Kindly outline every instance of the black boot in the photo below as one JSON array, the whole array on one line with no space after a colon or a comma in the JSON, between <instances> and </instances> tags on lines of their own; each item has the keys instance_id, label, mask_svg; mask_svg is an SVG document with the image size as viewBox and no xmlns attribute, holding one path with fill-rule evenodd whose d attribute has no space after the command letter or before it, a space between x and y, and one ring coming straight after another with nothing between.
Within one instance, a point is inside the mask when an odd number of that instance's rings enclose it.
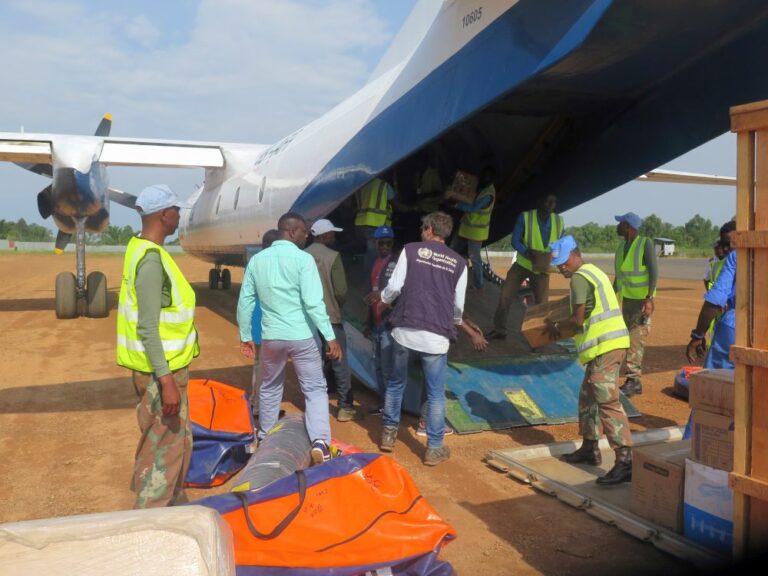
<instances>
[{"instance_id":1,"label":"black boot","mask_svg":"<svg viewBox=\"0 0 768 576\"><path fill-rule=\"evenodd\" d=\"M631 448L627 447L616 448L616 460L612 469L604 476L597 478L596 483L600 485L614 485L626 482L630 482L632 477L632 461Z\"/></svg>"},{"instance_id":2,"label":"black boot","mask_svg":"<svg viewBox=\"0 0 768 576\"><path fill-rule=\"evenodd\" d=\"M630 397L634 395L642 395L642 385L640 381L632 379L627 379L624 384L619 389L624 393L626 397Z\"/></svg>"},{"instance_id":3,"label":"black boot","mask_svg":"<svg viewBox=\"0 0 768 576\"><path fill-rule=\"evenodd\" d=\"M562 455L560 459L569 463L583 463L591 465L599 466L602 461L601 453L598 447L598 440L592 440L584 439L581 446L574 452Z\"/></svg>"}]
</instances>

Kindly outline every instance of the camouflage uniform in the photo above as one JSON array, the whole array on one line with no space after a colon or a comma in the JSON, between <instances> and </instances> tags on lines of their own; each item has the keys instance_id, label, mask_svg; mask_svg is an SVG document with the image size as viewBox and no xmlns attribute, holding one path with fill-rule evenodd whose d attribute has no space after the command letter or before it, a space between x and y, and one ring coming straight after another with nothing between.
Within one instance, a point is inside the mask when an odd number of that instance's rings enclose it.
<instances>
[{"instance_id":1,"label":"camouflage uniform","mask_svg":"<svg viewBox=\"0 0 768 576\"><path fill-rule=\"evenodd\" d=\"M131 488L136 494L135 508L165 507L186 501L183 490L183 484L189 468L192 452L192 433L189 420L187 389L189 370L185 367L173 373L179 389L180 397L179 415L166 416L162 415L162 403L160 387L153 374L133 371L133 383L140 400L136 408L138 422L141 430L141 437L137 448Z\"/></svg>"},{"instance_id":2,"label":"camouflage uniform","mask_svg":"<svg viewBox=\"0 0 768 576\"><path fill-rule=\"evenodd\" d=\"M626 349L618 349L599 355L585 366L585 374L580 391L579 400L579 422L581 433L584 439L597 441L604 431L611 448L630 447L632 442L628 419L620 403L617 381L621 366L625 358Z\"/></svg>"},{"instance_id":3,"label":"camouflage uniform","mask_svg":"<svg viewBox=\"0 0 768 576\"><path fill-rule=\"evenodd\" d=\"M642 361L644 356L646 341L650 332L651 322L651 318L643 318L643 309L645 301L643 300L630 299L625 297L622 302L622 309L623 317L629 331L630 337L630 346L627 352L625 373L626 379L640 382L642 374Z\"/></svg>"}]
</instances>

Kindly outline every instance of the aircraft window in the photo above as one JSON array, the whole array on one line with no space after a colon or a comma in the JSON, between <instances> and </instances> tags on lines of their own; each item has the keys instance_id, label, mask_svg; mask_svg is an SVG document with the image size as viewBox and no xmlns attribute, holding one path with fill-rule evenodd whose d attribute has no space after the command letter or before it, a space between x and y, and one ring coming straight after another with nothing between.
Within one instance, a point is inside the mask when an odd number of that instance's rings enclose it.
<instances>
[{"instance_id":1,"label":"aircraft window","mask_svg":"<svg viewBox=\"0 0 768 576\"><path fill-rule=\"evenodd\" d=\"M240 187L238 185L238 189L237 187L236 191L233 205L233 209L236 209L238 204L240 191Z\"/></svg>"},{"instance_id":2,"label":"aircraft window","mask_svg":"<svg viewBox=\"0 0 768 576\"><path fill-rule=\"evenodd\" d=\"M258 201L260 203L262 203L265 189L266 181L266 176L263 176L259 192Z\"/></svg>"},{"instance_id":3,"label":"aircraft window","mask_svg":"<svg viewBox=\"0 0 768 576\"><path fill-rule=\"evenodd\" d=\"M216 205L215 214L218 214L221 200L221 194L219 194Z\"/></svg>"}]
</instances>

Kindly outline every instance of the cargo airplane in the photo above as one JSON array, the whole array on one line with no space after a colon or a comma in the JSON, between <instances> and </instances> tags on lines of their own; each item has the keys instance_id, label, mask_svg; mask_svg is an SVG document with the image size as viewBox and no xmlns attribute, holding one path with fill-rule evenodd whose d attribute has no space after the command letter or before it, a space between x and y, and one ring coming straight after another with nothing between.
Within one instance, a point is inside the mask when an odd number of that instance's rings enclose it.
<instances>
[{"instance_id":1,"label":"cargo airplane","mask_svg":"<svg viewBox=\"0 0 768 576\"><path fill-rule=\"evenodd\" d=\"M768 76L753 64L768 60L768 4L763 0L420 0L363 88L322 116L272 145L260 145L115 138L109 135L110 119L106 118L93 136L0 133L0 158L52 178L51 184L37 195L41 216L52 216L59 230L56 247L61 248L75 235L78 273L61 273L56 281L56 315L74 318L82 307L89 316L106 316L106 280L100 272L85 273L85 231L98 232L107 225L110 200L131 207L135 196L109 188L107 166L204 167L206 181L192 194L193 208L183 212L179 235L184 250L211 263L210 287L230 285L229 265L243 265L245 253L258 248L263 233L274 226L278 215L292 209L311 219L329 216L349 226L356 190L375 177L396 178L402 194L430 160L446 180L459 169L476 174L487 164L493 165L498 198L491 222L491 241L509 233L517 213L533 206L542 194L556 193L563 211L638 177L728 130L730 106L768 98ZM696 176L654 172L647 179L686 181ZM702 180L732 184L732 178Z\"/></svg>"}]
</instances>

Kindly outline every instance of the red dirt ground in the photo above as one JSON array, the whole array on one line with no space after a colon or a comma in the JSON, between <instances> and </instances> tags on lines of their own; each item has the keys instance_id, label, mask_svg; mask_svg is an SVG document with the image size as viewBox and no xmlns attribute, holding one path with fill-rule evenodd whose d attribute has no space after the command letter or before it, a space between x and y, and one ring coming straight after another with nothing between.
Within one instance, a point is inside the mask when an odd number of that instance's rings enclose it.
<instances>
[{"instance_id":1,"label":"red dirt ground","mask_svg":"<svg viewBox=\"0 0 768 576\"><path fill-rule=\"evenodd\" d=\"M107 273L113 309L107 319L56 320L54 312L54 277L59 271L74 270L74 255L0 253L0 348L3 360L0 385L0 522L126 509L132 505L129 481L138 432L134 414L135 396L125 370L114 363L116 288L121 271L122 255L89 255L87 267ZM450 461L432 469L421 464L425 441L414 434L415 419L406 415L394 457L406 466L428 501L457 529L459 537L442 552L459 574L578 575L681 572L690 568L672 557L550 497L542 495L487 467L482 460L488 450L578 438L577 425L542 426L450 437L446 441L454 453ZM632 400L644 416L632 420L633 431L685 423L688 415L687 403L669 395L674 374L686 362L683 350L701 304L701 281L661 281L645 365L644 394ZM193 364L193 376L209 377L249 389L251 368L239 353L234 311L242 270L233 270L234 289L229 292L207 290L208 265L181 254L177 261L198 290L197 324L201 335L202 354ZM371 417L360 422L332 423L334 437L375 452L381 421ZM284 409L296 411L301 405L295 386L288 385ZM365 389L356 394L364 408L372 407L376 399ZM565 293L566 280L553 277L554 296ZM192 490L192 500L213 492Z\"/></svg>"}]
</instances>

